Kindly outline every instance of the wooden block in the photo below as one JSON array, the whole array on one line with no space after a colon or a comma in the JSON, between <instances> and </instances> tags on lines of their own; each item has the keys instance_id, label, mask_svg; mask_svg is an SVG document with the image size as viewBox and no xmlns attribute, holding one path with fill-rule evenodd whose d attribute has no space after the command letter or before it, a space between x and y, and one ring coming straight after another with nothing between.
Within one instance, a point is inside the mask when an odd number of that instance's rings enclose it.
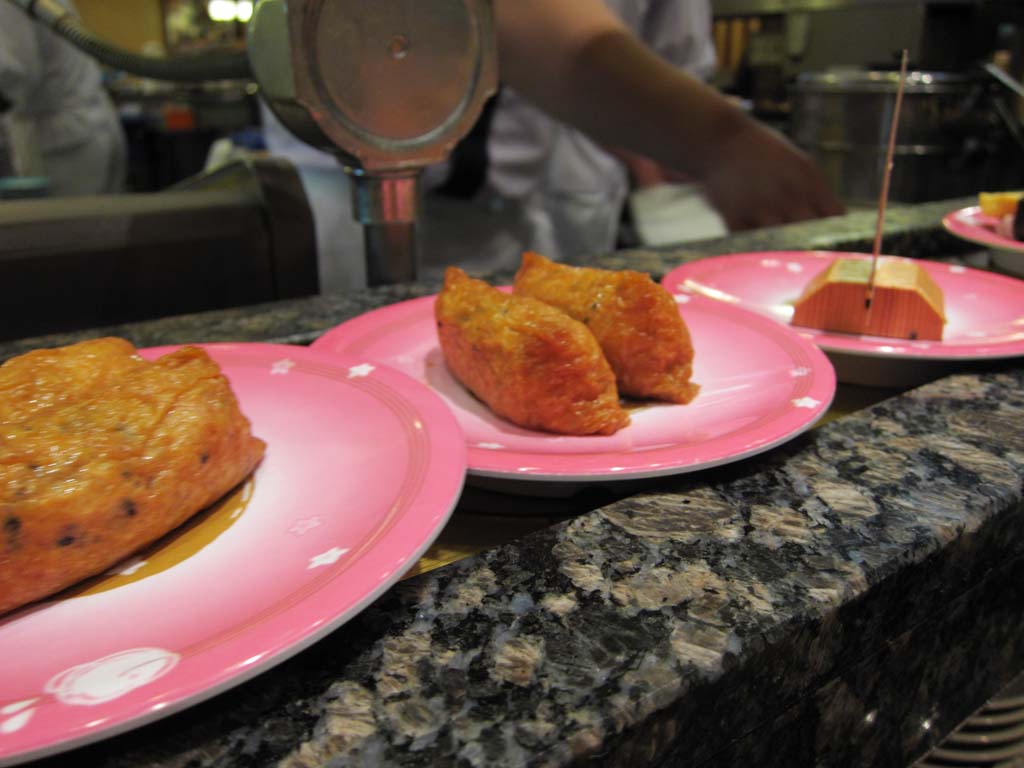
<instances>
[{"instance_id":1,"label":"wooden block","mask_svg":"<svg viewBox=\"0 0 1024 768\"><path fill-rule=\"evenodd\" d=\"M873 299L870 307L865 306L866 291L871 269L871 260L841 257L812 279L794 306L793 325L822 329L828 331L908 339L941 340L945 319L942 291L928 273L910 260L881 258L877 266Z\"/></svg>"}]
</instances>

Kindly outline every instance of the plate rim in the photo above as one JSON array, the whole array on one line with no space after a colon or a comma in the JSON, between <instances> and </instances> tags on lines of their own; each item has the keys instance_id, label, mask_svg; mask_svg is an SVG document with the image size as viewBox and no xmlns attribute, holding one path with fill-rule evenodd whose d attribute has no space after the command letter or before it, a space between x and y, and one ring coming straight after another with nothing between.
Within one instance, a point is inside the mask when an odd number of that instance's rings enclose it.
<instances>
[{"instance_id":1,"label":"plate rim","mask_svg":"<svg viewBox=\"0 0 1024 768\"><path fill-rule=\"evenodd\" d=\"M5 753L0 737L0 766L10 766L57 755L127 733L188 709L253 679L292 658L352 620L401 580L407 569L396 568L386 579L382 579L344 611L336 612L330 619L306 624L300 629L301 636L289 642L279 642L252 664L224 666L218 675L208 675L214 682L200 685L190 693L181 691L185 686L177 686L164 698L147 697L134 715L109 715L117 720L108 726L87 730L80 723L67 738L39 740L40 744ZM451 486L450 498L437 509L440 513L427 536L408 552L405 561L411 568L434 542L451 518L465 485L465 453L460 454L457 444L464 445L465 440L453 440L443 453L451 476L443 480ZM305 346L267 342L197 342L138 348L139 353L162 355L188 345L214 351L236 349L277 351L285 355L308 356L320 364L340 369L346 359L356 364L357 359L347 355L340 360ZM384 378L394 378L417 391L434 412L429 416L441 425L436 434L461 435L461 428L442 398L420 382L390 366L380 365ZM15 619L21 611L17 610L1 619ZM312 593L321 596L326 586ZM234 669L232 673L224 674L223 669ZM37 610L45 610L45 604L41 603ZM416 410L422 416L422 407ZM446 430L442 422L448 421Z\"/></svg>"},{"instance_id":2,"label":"plate rim","mask_svg":"<svg viewBox=\"0 0 1024 768\"><path fill-rule=\"evenodd\" d=\"M1024 254L1024 242L1011 239L987 230L983 230L977 234L972 234L977 227L957 219L962 216L974 216L982 213L979 205L973 205L951 211L944 215L941 222L943 227L949 234L962 240L1009 253ZM960 230L959 226L968 227L973 231L965 232Z\"/></svg>"},{"instance_id":3,"label":"plate rim","mask_svg":"<svg viewBox=\"0 0 1024 768\"><path fill-rule=\"evenodd\" d=\"M828 352L879 360L896 360L918 363L1001 360L1024 356L1024 339L993 343L976 342L969 344L945 345L943 341L928 342L929 346L924 348L910 346L903 349L883 350L879 348L907 344L907 340L890 338L843 334L793 326L747 305L738 305L743 309L771 319L777 323L788 327L815 345ZM714 301L720 301L704 294L688 292L681 294L676 286L683 274L694 265L716 260L733 259L795 258L804 257L818 258L853 257L869 260L872 255L860 252L833 251L819 249L740 252L714 255L688 262L672 269L662 279L663 286L675 295L699 295ZM1013 277L962 265L962 270L985 279L1000 282L1009 281L1020 285L1024 300L1024 281ZM953 265L924 259L911 259L916 262L948 270ZM883 255L887 258L906 259L911 257ZM865 347L861 345L873 345L878 348Z\"/></svg>"},{"instance_id":4,"label":"plate rim","mask_svg":"<svg viewBox=\"0 0 1024 768\"><path fill-rule=\"evenodd\" d=\"M600 468L547 471L532 467L525 471L509 471L480 460L496 452L467 443L468 474L477 477L520 481L524 483L577 482L584 483L626 481L686 474L734 463L771 450L794 439L814 427L826 413L834 399L837 385L835 371L831 362L821 350L794 331L750 310L731 306L698 296L691 299L704 304L712 312L734 313L752 325L762 327L771 334L779 335L802 349L811 359L816 380L821 389L818 405L807 410L807 416L798 427L744 451L694 463L678 463L666 466L636 468L613 472ZM381 313L397 313L414 314L425 305L434 303L437 293L379 307L345 321L325 332L312 343L313 348L331 353L351 355L352 351L335 352L330 345L343 333L351 333L352 329L364 324L371 325L382 317ZM553 455L526 453L519 451L501 451L500 455L520 457L525 461L536 462L539 455ZM503 291L509 286L498 286Z\"/></svg>"}]
</instances>

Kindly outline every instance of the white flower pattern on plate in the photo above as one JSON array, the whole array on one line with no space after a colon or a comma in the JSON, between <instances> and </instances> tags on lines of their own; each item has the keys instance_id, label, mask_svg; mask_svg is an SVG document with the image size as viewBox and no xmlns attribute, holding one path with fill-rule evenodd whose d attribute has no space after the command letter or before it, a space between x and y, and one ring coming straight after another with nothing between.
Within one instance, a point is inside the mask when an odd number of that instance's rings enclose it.
<instances>
[{"instance_id":1,"label":"white flower pattern on plate","mask_svg":"<svg viewBox=\"0 0 1024 768\"><path fill-rule=\"evenodd\" d=\"M289 372L295 365L294 361L287 358L274 362L271 367L271 375L287 375Z\"/></svg>"},{"instance_id":2,"label":"white flower pattern on plate","mask_svg":"<svg viewBox=\"0 0 1024 768\"><path fill-rule=\"evenodd\" d=\"M297 521L289 528L289 532L300 536L315 528L319 527L323 523L319 517L314 516L314 517L302 519Z\"/></svg>"},{"instance_id":3,"label":"white flower pattern on plate","mask_svg":"<svg viewBox=\"0 0 1024 768\"><path fill-rule=\"evenodd\" d=\"M350 550L348 548L332 547L332 548L320 554L311 557L308 566L308 570L333 564L337 561Z\"/></svg>"},{"instance_id":4,"label":"white flower pattern on plate","mask_svg":"<svg viewBox=\"0 0 1024 768\"><path fill-rule=\"evenodd\" d=\"M798 408L803 408L812 409L820 405L820 401L814 398L807 396L801 398L792 400L793 405Z\"/></svg>"},{"instance_id":5,"label":"white flower pattern on plate","mask_svg":"<svg viewBox=\"0 0 1024 768\"><path fill-rule=\"evenodd\" d=\"M44 686L45 692L52 694L61 703L74 706L94 706L114 700L165 675L175 667L181 657L177 653L157 648L138 648L118 652L93 661L77 665L54 676Z\"/></svg>"},{"instance_id":6,"label":"white flower pattern on plate","mask_svg":"<svg viewBox=\"0 0 1024 768\"><path fill-rule=\"evenodd\" d=\"M33 705L40 699L31 698L6 705L0 709L0 714L4 719L0 720L0 735L6 735L18 731L28 723L35 711Z\"/></svg>"},{"instance_id":7,"label":"white flower pattern on plate","mask_svg":"<svg viewBox=\"0 0 1024 768\"><path fill-rule=\"evenodd\" d=\"M366 363L349 368L348 378L360 378L369 376L375 369L373 365Z\"/></svg>"}]
</instances>

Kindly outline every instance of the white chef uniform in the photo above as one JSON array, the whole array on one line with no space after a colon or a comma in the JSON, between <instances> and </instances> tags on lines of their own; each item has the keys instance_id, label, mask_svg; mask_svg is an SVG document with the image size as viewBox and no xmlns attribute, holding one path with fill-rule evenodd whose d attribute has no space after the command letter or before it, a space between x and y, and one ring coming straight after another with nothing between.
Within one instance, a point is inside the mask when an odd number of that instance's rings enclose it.
<instances>
[{"instance_id":1,"label":"white chef uniform","mask_svg":"<svg viewBox=\"0 0 1024 768\"><path fill-rule=\"evenodd\" d=\"M458 263L480 271L515 268L524 249L534 250L556 260L614 250L621 211L629 191L628 175L623 164L577 130L554 119L507 87L494 113L488 143L489 164L486 185L470 214L463 205L428 197L423 240L425 274L433 278L446 263ZM607 4L641 40L668 61L704 80L712 73L717 59L711 34L712 16L709 0L604 0ZM452 227L461 218L462 228Z\"/></svg>"},{"instance_id":2,"label":"white chef uniform","mask_svg":"<svg viewBox=\"0 0 1024 768\"><path fill-rule=\"evenodd\" d=\"M49 178L51 195L95 194L120 191L124 183L126 164L125 140L118 116L102 85L100 68L93 60L7 2L0 2L0 93L13 105L4 120L17 145L16 168L21 175L40 175ZM65 5L73 10L70 0L60 0Z\"/></svg>"}]
</instances>

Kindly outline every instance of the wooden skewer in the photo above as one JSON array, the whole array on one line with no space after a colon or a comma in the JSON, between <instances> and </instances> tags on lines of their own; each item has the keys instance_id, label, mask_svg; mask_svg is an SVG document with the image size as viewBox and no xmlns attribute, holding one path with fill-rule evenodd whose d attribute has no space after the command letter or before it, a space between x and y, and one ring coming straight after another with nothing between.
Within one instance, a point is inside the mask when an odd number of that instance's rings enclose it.
<instances>
[{"instance_id":1,"label":"wooden skewer","mask_svg":"<svg viewBox=\"0 0 1024 768\"><path fill-rule=\"evenodd\" d=\"M881 245L884 225L884 220L894 162L895 145L902 102L908 61L908 52L905 48L902 53L899 79L890 130L886 160L879 200L875 237L873 247L871 268L867 285L865 301L865 308L870 309L874 293L874 285Z\"/></svg>"}]
</instances>

